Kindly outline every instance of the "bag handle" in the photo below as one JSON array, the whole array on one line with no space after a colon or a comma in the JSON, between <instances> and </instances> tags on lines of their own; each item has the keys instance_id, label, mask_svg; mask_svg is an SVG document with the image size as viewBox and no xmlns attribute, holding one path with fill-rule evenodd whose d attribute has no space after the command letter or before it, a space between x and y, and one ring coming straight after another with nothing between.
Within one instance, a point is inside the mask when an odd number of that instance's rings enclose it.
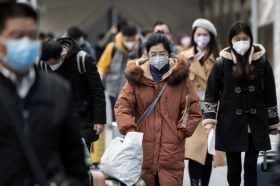
<instances>
[{"instance_id":1,"label":"bag handle","mask_svg":"<svg viewBox=\"0 0 280 186\"><path fill-rule=\"evenodd\" d=\"M137 121L137 123L138 125L145 116L149 116L149 115L158 101L167 85L167 82L166 82L159 93L155 99L151 104L142 115Z\"/></svg>"},{"instance_id":2,"label":"bag handle","mask_svg":"<svg viewBox=\"0 0 280 186\"><path fill-rule=\"evenodd\" d=\"M14 113L14 109L12 107L11 100L7 99L3 95L11 94L7 91L7 87L2 86L1 89L2 93L0 95L0 100L1 104L6 112L6 116L8 117L9 122L12 126L13 127L21 149L26 159L26 160L30 167L34 177L39 184L41 186L47 186L47 182L39 163L39 161L28 139L23 130L23 127L20 121L20 117L13 117L15 116L11 114Z\"/></svg>"}]
</instances>

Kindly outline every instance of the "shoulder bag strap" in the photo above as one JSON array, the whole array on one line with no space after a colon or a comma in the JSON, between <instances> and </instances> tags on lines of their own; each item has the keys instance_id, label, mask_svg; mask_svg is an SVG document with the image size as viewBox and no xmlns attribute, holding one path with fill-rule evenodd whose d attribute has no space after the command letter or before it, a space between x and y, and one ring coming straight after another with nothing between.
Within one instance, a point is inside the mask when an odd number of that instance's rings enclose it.
<instances>
[{"instance_id":1,"label":"shoulder bag strap","mask_svg":"<svg viewBox=\"0 0 280 186\"><path fill-rule=\"evenodd\" d=\"M151 104L142 115L137 121L137 123L138 125L141 121L146 115L149 116L149 115L158 101L167 85L167 82L166 82L159 93L155 99Z\"/></svg>"},{"instance_id":2,"label":"shoulder bag strap","mask_svg":"<svg viewBox=\"0 0 280 186\"><path fill-rule=\"evenodd\" d=\"M40 186L47 186L47 182L45 177L44 175L38 159L29 141L27 136L24 133L21 122L19 117L15 117L13 113L14 113L14 109L12 107L12 103L8 99L3 96L9 93L6 88L2 86L1 89L2 93L0 95L0 100L1 104L4 109L5 113L8 118L9 122L12 126L14 129L18 142L27 162L30 167L34 177Z\"/></svg>"}]
</instances>

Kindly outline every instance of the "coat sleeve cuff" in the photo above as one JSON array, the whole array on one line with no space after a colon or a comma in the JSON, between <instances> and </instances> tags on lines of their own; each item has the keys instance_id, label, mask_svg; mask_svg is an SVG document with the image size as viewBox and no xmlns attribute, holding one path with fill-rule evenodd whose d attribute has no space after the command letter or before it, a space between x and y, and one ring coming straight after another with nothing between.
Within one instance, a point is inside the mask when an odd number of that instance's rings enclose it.
<instances>
[{"instance_id":1,"label":"coat sleeve cuff","mask_svg":"<svg viewBox=\"0 0 280 186\"><path fill-rule=\"evenodd\" d=\"M275 129L279 127L280 127L280 123L272 125L271 126L270 124L269 129Z\"/></svg>"},{"instance_id":2,"label":"coat sleeve cuff","mask_svg":"<svg viewBox=\"0 0 280 186\"><path fill-rule=\"evenodd\" d=\"M135 132L136 131L134 127L130 128L129 128L125 130L125 135L129 132Z\"/></svg>"},{"instance_id":3,"label":"coat sleeve cuff","mask_svg":"<svg viewBox=\"0 0 280 186\"><path fill-rule=\"evenodd\" d=\"M213 119L205 119L202 121L202 125L205 126L207 124L212 124L216 125L217 124L217 120Z\"/></svg>"}]
</instances>

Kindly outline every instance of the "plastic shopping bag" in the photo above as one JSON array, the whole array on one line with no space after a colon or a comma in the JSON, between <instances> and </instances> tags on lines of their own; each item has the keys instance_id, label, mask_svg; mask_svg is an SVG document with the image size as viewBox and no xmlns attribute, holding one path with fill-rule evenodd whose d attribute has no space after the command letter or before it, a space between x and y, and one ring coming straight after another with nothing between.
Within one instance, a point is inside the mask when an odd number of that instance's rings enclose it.
<instances>
[{"instance_id":1,"label":"plastic shopping bag","mask_svg":"<svg viewBox=\"0 0 280 186\"><path fill-rule=\"evenodd\" d=\"M137 132L128 132L124 139L118 137L113 139L101 158L100 169L105 175L115 178L122 182L128 186L132 186L134 184L138 181L140 177L142 164L143 160L143 154L142 145L143 133Z\"/></svg>"}]
</instances>

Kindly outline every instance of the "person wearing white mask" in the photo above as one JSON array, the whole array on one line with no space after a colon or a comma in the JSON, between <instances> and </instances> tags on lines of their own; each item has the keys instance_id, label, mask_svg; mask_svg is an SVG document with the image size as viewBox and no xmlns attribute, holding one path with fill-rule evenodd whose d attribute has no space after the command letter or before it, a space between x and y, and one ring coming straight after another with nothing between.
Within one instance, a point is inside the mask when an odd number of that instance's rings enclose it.
<instances>
[{"instance_id":1,"label":"person wearing white mask","mask_svg":"<svg viewBox=\"0 0 280 186\"><path fill-rule=\"evenodd\" d=\"M183 48L179 55L190 60L190 79L201 99L201 110L204 106L203 97L205 93L206 88L207 80L215 61L219 54L219 48L216 39L217 33L215 28L213 24L209 21L205 19L198 19L194 21L192 27L193 31L192 31L189 45ZM193 136L186 140L185 149L185 156L189 161L188 166L191 186L198 186L200 181L202 186L208 186L210 180L212 168L212 162L214 159L214 167L226 165L225 154L217 151L215 157L207 152L208 142L204 127L200 124L196 130Z\"/></svg>"},{"instance_id":2,"label":"person wearing white mask","mask_svg":"<svg viewBox=\"0 0 280 186\"><path fill-rule=\"evenodd\" d=\"M216 142L215 146L216 150L226 151L226 155L228 168L227 179L230 186L240 186L241 182L242 163L241 158L241 152L245 152L244 167L244 186L257 185L257 162L259 151L266 151L271 149L269 134L276 135L278 131L279 123L275 83L273 72L269 62L265 57L265 48L259 44L253 44L253 38L250 27L246 23L238 21L233 24L229 32L228 40L229 46L220 52L220 56L215 63L209 76L205 96L204 119L202 123L204 126L207 134L216 124ZM218 111L217 112L218 102L220 102Z\"/></svg>"},{"instance_id":3,"label":"person wearing white mask","mask_svg":"<svg viewBox=\"0 0 280 186\"><path fill-rule=\"evenodd\" d=\"M38 66L38 69L47 73L55 73L63 77L71 83L71 98L73 110L78 120L78 124L80 127L80 134L84 139L89 150L90 149L91 143L98 140L100 135L103 131L106 120L106 108L104 88L97 70L96 63L92 56L84 52L84 56L81 55L81 49L75 41L71 38L60 38L56 41L49 40L42 43L42 51L41 60ZM80 60L82 58L85 60Z\"/></svg>"},{"instance_id":4,"label":"person wearing white mask","mask_svg":"<svg viewBox=\"0 0 280 186\"><path fill-rule=\"evenodd\" d=\"M135 26L124 26L119 33L115 36L115 42L112 42L107 45L102 55L97 64L98 70L102 80L106 76L105 80L104 80L107 93L108 92L111 105L112 113L112 117L113 123L115 120L115 116L113 113L113 109L117 98L122 88L126 82L125 76L123 72L127 64L127 61L131 59L137 59L141 57L143 53L142 48L143 43L141 39L137 33L137 30Z\"/></svg>"},{"instance_id":5,"label":"person wearing white mask","mask_svg":"<svg viewBox=\"0 0 280 186\"><path fill-rule=\"evenodd\" d=\"M183 185L184 166L184 154L185 139L192 135L200 121L202 117L198 96L189 78L188 63L184 58L172 55L171 43L162 30L157 32L152 34L144 45L148 55L136 60L132 60L128 62L125 72L128 81L122 89L115 106L115 111L118 128L121 134L126 135L128 132L135 131L144 133L143 142L143 158L142 173L141 177L147 186L179 186ZM151 112L145 116L140 117L149 107ZM158 97L157 103L151 103ZM148 105L154 105L153 109ZM158 94L162 92L161 96Z\"/></svg>"}]
</instances>

